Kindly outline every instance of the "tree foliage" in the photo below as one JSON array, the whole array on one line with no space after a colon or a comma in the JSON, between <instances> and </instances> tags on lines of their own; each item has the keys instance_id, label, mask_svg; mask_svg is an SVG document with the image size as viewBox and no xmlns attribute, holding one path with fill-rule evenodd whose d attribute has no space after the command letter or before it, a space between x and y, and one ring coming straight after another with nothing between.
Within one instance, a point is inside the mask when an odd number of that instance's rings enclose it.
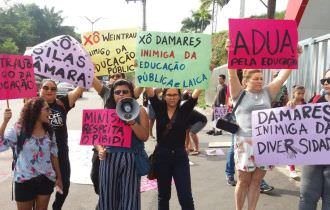
<instances>
[{"instance_id":1,"label":"tree foliage","mask_svg":"<svg viewBox=\"0 0 330 210\"><path fill-rule=\"evenodd\" d=\"M210 23L212 17L209 10L208 10L204 8L200 8L200 9L196 11L192 11L192 16L187 18L186 18L181 22L182 26L180 30L182 32L189 32L202 33Z\"/></svg>"},{"instance_id":2,"label":"tree foliage","mask_svg":"<svg viewBox=\"0 0 330 210\"><path fill-rule=\"evenodd\" d=\"M0 46L3 46L6 41L7 41L6 45L8 46L8 41L13 48L14 49L6 49L2 47L0 53L9 53L15 51L15 45L18 49L18 53L24 53L26 47L30 47L56 36L65 34L70 35L79 40L79 36L74 31L74 27L68 26L62 26L64 18L62 16L62 11L55 11L54 7L50 8L41 8L34 4L29 4L25 5L21 4L17 4L13 6L6 9L0 9ZM11 41L7 40L11 39Z\"/></svg>"}]
</instances>

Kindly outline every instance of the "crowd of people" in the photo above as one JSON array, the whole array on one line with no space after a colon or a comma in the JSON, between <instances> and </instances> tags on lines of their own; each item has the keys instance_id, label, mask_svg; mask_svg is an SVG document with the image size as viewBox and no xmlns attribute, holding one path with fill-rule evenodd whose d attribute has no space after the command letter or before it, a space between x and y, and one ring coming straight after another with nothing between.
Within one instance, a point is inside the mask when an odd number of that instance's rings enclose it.
<instances>
[{"instance_id":1,"label":"crowd of people","mask_svg":"<svg viewBox=\"0 0 330 210\"><path fill-rule=\"evenodd\" d=\"M115 109L118 102L124 98L139 98L143 92L146 109L141 106L137 118L125 122L132 130L131 140L132 144L130 148L98 145L94 145L93 164L91 171L91 178L93 182L95 191L100 196L95 209L104 210L141 210L140 182L142 177L138 174L134 150L143 146L150 136L158 141L154 151L158 190L158 210L168 210L171 196L171 187L173 178L176 187L178 199L182 209L187 210L195 209L194 201L192 192L190 168L188 155L200 155L200 150L198 134L207 124L206 116L194 109L197 103L201 90L183 90L172 88L161 89L134 87L132 82L126 79L124 74L116 74L111 76L108 84L101 83L96 77L93 81L93 87L102 99L104 103L104 109ZM0 128L0 144L12 148L14 155L14 193L18 210L34 209L47 209L51 195L56 187L55 201L52 205L53 210L61 209L69 192L70 184L70 166L68 142L67 115L83 92L84 88L78 87L63 97L56 98L57 87L55 82L49 79L44 81L40 90L40 97L26 100L20 113L20 117L13 127L7 128L8 123L12 117L12 112L8 107L4 112L3 121ZM288 97L286 88L284 84L290 75L292 70L281 70L270 83L264 84L263 72L258 69L240 70L228 69L228 86L225 74L220 74L213 107L225 106L230 107L238 105L234 114L239 127L238 133L232 135L232 145L228 152L226 168L226 176L228 185L235 186L235 202L236 210L242 210L247 199L247 209L252 210L256 209L260 193L273 190L264 180L267 171L273 169L271 165L260 166L256 164L254 158L251 118L251 111L284 106L293 107L307 103L304 99L305 88L299 85L293 86L292 97ZM330 209L330 165L325 165L303 166L301 178L299 210L315 210L318 200L322 198L322 209ZM330 70L321 81L323 94L311 99L311 103L330 102ZM212 128L207 134L214 135L222 135L223 131ZM294 165L289 165L290 177L297 178ZM156 126L156 134L154 138L152 130L154 122ZM237 181L233 178L236 172Z\"/></svg>"}]
</instances>

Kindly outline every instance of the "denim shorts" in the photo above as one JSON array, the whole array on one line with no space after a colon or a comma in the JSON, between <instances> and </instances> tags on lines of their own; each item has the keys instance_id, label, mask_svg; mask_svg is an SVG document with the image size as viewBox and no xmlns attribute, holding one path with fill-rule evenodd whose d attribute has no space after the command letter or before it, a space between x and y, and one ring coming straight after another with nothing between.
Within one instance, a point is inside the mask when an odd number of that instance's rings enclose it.
<instances>
[{"instance_id":1,"label":"denim shorts","mask_svg":"<svg viewBox=\"0 0 330 210\"><path fill-rule=\"evenodd\" d=\"M194 134L196 134L202 130L205 126L207 123L208 122L204 122L198 121L200 122L197 122L190 127L190 132Z\"/></svg>"}]
</instances>

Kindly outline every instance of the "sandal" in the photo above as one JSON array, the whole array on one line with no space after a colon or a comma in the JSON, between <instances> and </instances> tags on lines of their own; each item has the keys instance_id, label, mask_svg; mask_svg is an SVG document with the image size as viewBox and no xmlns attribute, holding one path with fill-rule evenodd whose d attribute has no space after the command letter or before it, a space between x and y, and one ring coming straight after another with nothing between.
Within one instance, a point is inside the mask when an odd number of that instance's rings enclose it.
<instances>
[{"instance_id":1,"label":"sandal","mask_svg":"<svg viewBox=\"0 0 330 210\"><path fill-rule=\"evenodd\" d=\"M194 150L196 151L193 151L189 154L194 155L199 155L200 153L201 152Z\"/></svg>"}]
</instances>

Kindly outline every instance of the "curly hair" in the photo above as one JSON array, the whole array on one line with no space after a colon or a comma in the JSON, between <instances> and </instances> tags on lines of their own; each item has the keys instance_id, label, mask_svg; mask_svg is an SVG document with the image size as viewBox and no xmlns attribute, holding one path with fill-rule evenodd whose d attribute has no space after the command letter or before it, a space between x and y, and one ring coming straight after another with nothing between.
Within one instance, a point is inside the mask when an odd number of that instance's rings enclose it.
<instances>
[{"instance_id":1,"label":"curly hair","mask_svg":"<svg viewBox=\"0 0 330 210\"><path fill-rule=\"evenodd\" d=\"M117 86L127 86L129 89L131 97L134 97L134 88L132 82L129 81L125 79L119 79L114 82L112 88L110 88L110 95L106 103L105 107L109 109L115 109L116 107L116 103L114 97L114 90L115 90Z\"/></svg>"},{"instance_id":2,"label":"curly hair","mask_svg":"<svg viewBox=\"0 0 330 210\"><path fill-rule=\"evenodd\" d=\"M18 123L20 124L21 128L21 132L23 132L27 138L31 138L33 130L36 123L40 116L42 108L43 108L46 101L42 98L41 97L37 97L35 98L29 99L24 105L21 111L20 116ZM50 125L47 123L43 123L43 128L44 128L46 132L51 133L52 131Z\"/></svg>"}]
</instances>

